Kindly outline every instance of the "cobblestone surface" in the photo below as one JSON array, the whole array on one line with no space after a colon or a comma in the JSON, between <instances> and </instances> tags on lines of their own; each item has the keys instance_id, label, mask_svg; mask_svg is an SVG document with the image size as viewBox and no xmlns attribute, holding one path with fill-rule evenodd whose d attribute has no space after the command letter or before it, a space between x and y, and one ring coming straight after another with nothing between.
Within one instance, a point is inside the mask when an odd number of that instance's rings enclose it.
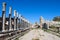
<instances>
[{"instance_id":1,"label":"cobblestone surface","mask_svg":"<svg viewBox=\"0 0 60 40\"><path fill-rule=\"evenodd\" d=\"M44 30L38 29L34 29L32 30L23 36L18 39L21 40L30 40L34 39L45 40L60 40L60 38L54 35L43 31Z\"/></svg>"}]
</instances>

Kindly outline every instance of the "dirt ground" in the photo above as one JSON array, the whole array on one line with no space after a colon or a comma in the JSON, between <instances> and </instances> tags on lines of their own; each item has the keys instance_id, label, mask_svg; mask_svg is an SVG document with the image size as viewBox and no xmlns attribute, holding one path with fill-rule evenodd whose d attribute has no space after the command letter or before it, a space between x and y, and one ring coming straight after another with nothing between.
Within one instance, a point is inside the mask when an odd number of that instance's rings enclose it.
<instances>
[{"instance_id":1,"label":"dirt ground","mask_svg":"<svg viewBox=\"0 0 60 40\"><path fill-rule=\"evenodd\" d=\"M20 40L60 40L60 38L50 33L48 33L40 29L34 29L32 30L23 36L18 39Z\"/></svg>"}]
</instances>

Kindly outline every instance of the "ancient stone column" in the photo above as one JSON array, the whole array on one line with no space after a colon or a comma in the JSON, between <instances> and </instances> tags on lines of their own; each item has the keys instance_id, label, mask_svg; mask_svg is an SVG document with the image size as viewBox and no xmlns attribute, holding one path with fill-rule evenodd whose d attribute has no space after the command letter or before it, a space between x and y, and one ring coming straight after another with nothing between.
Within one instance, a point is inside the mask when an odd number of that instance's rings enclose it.
<instances>
[{"instance_id":1,"label":"ancient stone column","mask_svg":"<svg viewBox=\"0 0 60 40\"><path fill-rule=\"evenodd\" d=\"M25 23L25 28L27 28L27 19Z\"/></svg>"},{"instance_id":2,"label":"ancient stone column","mask_svg":"<svg viewBox=\"0 0 60 40\"><path fill-rule=\"evenodd\" d=\"M22 27L24 28L24 20L22 18L22 25L23 23Z\"/></svg>"},{"instance_id":3,"label":"ancient stone column","mask_svg":"<svg viewBox=\"0 0 60 40\"><path fill-rule=\"evenodd\" d=\"M12 27L11 16L12 12L12 8L10 6L9 11L9 31L13 30Z\"/></svg>"},{"instance_id":4,"label":"ancient stone column","mask_svg":"<svg viewBox=\"0 0 60 40\"><path fill-rule=\"evenodd\" d=\"M25 28L27 28L27 20L25 20Z\"/></svg>"},{"instance_id":5,"label":"ancient stone column","mask_svg":"<svg viewBox=\"0 0 60 40\"><path fill-rule=\"evenodd\" d=\"M29 21L27 21L27 28L29 28Z\"/></svg>"},{"instance_id":6,"label":"ancient stone column","mask_svg":"<svg viewBox=\"0 0 60 40\"><path fill-rule=\"evenodd\" d=\"M20 16L20 28L22 28L22 16Z\"/></svg>"},{"instance_id":7,"label":"ancient stone column","mask_svg":"<svg viewBox=\"0 0 60 40\"><path fill-rule=\"evenodd\" d=\"M26 22L25 24L25 18L24 21L24 29L26 25L25 26Z\"/></svg>"},{"instance_id":8,"label":"ancient stone column","mask_svg":"<svg viewBox=\"0 0 60 40\"><path fill-rule=\"evenodd\" d=\"M16 25L18 31L18 13L17 11L17 15L16 22L17 24Z\"/></svg>"},{"instance_id":9,"label":"ancient stone column","mask_svg":"<svg viewBox=\"0 0 60 40\"><path fill-rule=\"evenodd\" d=\"M2 30L4 33L5 29L5 20L6 8L6 4L7 3L3 2L3 6L2 13Z\"/></svg>"},{"instance_id":10,"label":"ancient stone column","mask_svg":"<svg viewBox=\"0 0 60 40\"><path fill-rule=\"evenodd\" d=\"M29 22L28 20L27 26L29 29Z\"/></svg>"},{"instance_id":11,"label":"ancient stone column","mask_svg":"<svg viewBox=\"0 0 60 40\"><path fill-rule=\"evenodd\" d=\"M22 28L22 19L20 15L20 28Z\"/></svg>"},{"instance_id":12,"label":"ancient stone column","mask_svg":"<svg viewBox=\"0 0 60 40\"><path fill-rule=\"evenodd\" d=\"M24 18L24 28L25 30L26 23Z\"/></svg>"},{"instance_id":13,"label":"ancient stone column","mask_svg":"<svg viewBox=\"0 0 60 40\"><path fill-rule=\"evenodd\" d=\"M20 26L24 29L23 25L24 26L23 24L24 22L23 21L23 17L21 20L21 25L23 26Z\"/></svg>"},{"instance_id":14,"label":"ancient stone column","mask_svg":"<svg viewBox=\"0 0 60 40\"><path fill-rule=\"evenodd\" d=\"M20 28L20 14L19 16L19 30Z\"/></svg>"},{"instance_id":15,"label":"ancient stone column","mask_svg":"<svg viewBox=\"0 0 60 40\"><path fill-rule=\"evenodd\" d=\"M16 10L14 10L14 30L16 30Z\"/></svg>"},{"instance_id":16,"label":"ancient stone column","mask_svg":"<svg viewBox=\"0 0 60 40\"><path fill-rule=\"evenodd\" d=\"M23 17L21 17L21 28L24 29L24 24Z\"/></svg>"},{"instance_id":17,"label":"ancient stone column","mask_svg":"<svg viewBox=\"0 0 60 40\"><path fill-rule=\"evenodd\" d=\"M26 26L25 28L28 28L28 21L27 19Z\"/></svg>"}]
</instances>

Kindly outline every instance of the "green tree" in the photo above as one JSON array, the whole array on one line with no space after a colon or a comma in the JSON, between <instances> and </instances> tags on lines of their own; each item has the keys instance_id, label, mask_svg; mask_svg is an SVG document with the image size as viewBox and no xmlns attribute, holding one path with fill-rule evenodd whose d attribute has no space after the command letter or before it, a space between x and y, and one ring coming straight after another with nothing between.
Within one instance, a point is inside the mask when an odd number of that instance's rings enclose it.
<instances>
[{"instance_id":1,"label":"green tree","mask_svg":"<svg viewBox=\"0 0 60 40\"><path fill-rule=\"evenodd\" d=\"M60 16L57 16L53 18L53 21L60 21Z\"/></svg>"}]
</instances>

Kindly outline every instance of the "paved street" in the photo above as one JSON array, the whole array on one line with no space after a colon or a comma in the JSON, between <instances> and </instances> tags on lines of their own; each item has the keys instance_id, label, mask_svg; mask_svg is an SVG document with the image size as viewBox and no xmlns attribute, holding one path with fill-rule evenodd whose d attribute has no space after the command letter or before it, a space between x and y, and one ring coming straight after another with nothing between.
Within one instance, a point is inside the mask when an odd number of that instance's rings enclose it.
<instances>
[{"instance_id":1,"label":"paved street","mask_svg":"<svg viewBox=\"0 0 60 40\"><path fill-rule=\"evenodd\" d=\"M18 39L21 40L30 40L34 39L45 40L60 40L60 38L54 35L43 31L44 30L38 29L34 29L32 30L23 36Z\"/></svg>"}]
</instances>

